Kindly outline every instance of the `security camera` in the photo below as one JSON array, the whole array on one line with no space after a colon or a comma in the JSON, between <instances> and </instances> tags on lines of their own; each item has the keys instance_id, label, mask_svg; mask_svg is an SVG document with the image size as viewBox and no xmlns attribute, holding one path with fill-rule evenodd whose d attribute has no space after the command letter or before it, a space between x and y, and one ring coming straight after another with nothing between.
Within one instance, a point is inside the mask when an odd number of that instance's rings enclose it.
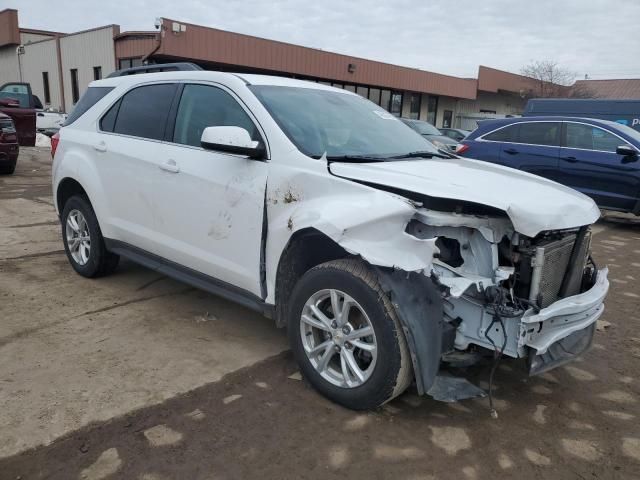
<instances>
[{"instance_id":1,"label":"security camera","mask_svg":"<svg viewBox=\"0 0 640 480\"><path fill-rule=\"evenodd\" d=\"M162 19L160 18L156 18L155 21L154 25L157 31L158 30L161 28L162 23Z\"/></svg>"}]
</instances>

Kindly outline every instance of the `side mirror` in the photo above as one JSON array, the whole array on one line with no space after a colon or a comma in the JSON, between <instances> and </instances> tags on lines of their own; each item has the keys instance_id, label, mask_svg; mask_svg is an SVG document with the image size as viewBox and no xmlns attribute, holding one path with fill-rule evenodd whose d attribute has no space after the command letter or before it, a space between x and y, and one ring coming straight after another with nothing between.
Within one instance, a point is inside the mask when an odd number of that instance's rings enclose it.
<instances>
[{"instance_id":1,"label":"side mirror","mask_svg":"<svg viewBox=\"0 0 640 480\"><path fill-rule=\"evenodd\" d=\"M638 155L638 151L636 149L629 145L619 145L616 150L616 154L621 155L627 157L635 157Z\"/></svg>"},{"instance_id":2,"label":"side mirror","mask_svg":"<svg viewBox=\"0 0 640 480\"><path fill-rule=\"evenodd\" d=\"M201 137L201 146L206 149L247 156L253 159L260 159L264 158L266 151L264 145L257 141L252 140L248 131L242 127L232 126L214 126L205 128Z\"/></svg>"},{"instance_id":3,"label":"side mirror","mask_svg":"<svg viewBox=\"0 0 640 480\"><path fill-rule=\"evenodd\" d=\"M0 107L11 108L16 108L20 107L20 103L17 99L11 98L0 98Z\"/></svg>"}]
</instances>

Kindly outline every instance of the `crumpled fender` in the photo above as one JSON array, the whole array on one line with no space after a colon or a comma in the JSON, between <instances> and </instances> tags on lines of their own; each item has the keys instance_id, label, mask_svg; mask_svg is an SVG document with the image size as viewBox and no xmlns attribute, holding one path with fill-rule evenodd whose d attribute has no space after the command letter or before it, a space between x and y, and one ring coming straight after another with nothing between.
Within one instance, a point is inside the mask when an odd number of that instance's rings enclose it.
<instances>
[{"instance_id":1,"label":"crumpled fender","mask_svg":"<svg viewBox=\"0 0 640 480\"><path fill-rule=\"evenodd\" d=\"M278 261L288 241L295 232L308 228L316 229L326 235L351 254L358 255L372 265L425 273L430 276L434 254L439 252L434 239L419 239L405 232L406 226L416 213L416 207L408 200L400 196L342 179L301 173L280 183L271 180L267 187L266 203L269 228L266 245L266 257L267 303L275 303L275 285Z\"/></svg>"}]
</instances>

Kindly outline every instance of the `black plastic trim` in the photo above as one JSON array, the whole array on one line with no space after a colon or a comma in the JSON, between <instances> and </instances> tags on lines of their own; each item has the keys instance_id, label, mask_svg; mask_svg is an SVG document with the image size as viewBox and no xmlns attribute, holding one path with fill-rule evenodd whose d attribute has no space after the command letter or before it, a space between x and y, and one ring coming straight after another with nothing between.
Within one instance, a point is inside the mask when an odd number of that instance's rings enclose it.
<instances>
[{"instance_id":1,"label":"black plastic trim","mask_svg":"<svg viewBox=\"0 0 640 480\"><path fill-rule=\"evenodd\" d=\"M224 298L261 313L269 318L274 318L275 306L266 303L259 297L250 292L215 278L176 263L121 241L105 238L105 245L108 250L146 267L202 290Z\"/></svg>"}]
</instances>

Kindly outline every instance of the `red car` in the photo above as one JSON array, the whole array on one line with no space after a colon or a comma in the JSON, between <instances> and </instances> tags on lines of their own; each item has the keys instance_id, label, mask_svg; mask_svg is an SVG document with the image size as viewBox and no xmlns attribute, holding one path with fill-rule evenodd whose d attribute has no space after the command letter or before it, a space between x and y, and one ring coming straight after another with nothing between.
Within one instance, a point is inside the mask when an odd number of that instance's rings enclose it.
<instances>
[{"instance_id":1,"label":"red car","mask_svg":"<svg viewBox=\"0 0 640 480\"><path fill-rule=\"evenodd\" d=\"M36 135L36 98L33 94L29 83L8 83L0 86L0 113L3 113L11 117L15 129L17 133L18 141L21 146L34 146Z\"/></svg>"},{"instance_id":2,"label":"red car","mask_svg":"<svg viewBox=\"0 0 640 480\"><path fill-rule=\"evenodd\" d=\"M7 115L0 113L0 174L11 174L15 171L19 150L17 134L12 119Z\"/></svg>"}]
</instances>

